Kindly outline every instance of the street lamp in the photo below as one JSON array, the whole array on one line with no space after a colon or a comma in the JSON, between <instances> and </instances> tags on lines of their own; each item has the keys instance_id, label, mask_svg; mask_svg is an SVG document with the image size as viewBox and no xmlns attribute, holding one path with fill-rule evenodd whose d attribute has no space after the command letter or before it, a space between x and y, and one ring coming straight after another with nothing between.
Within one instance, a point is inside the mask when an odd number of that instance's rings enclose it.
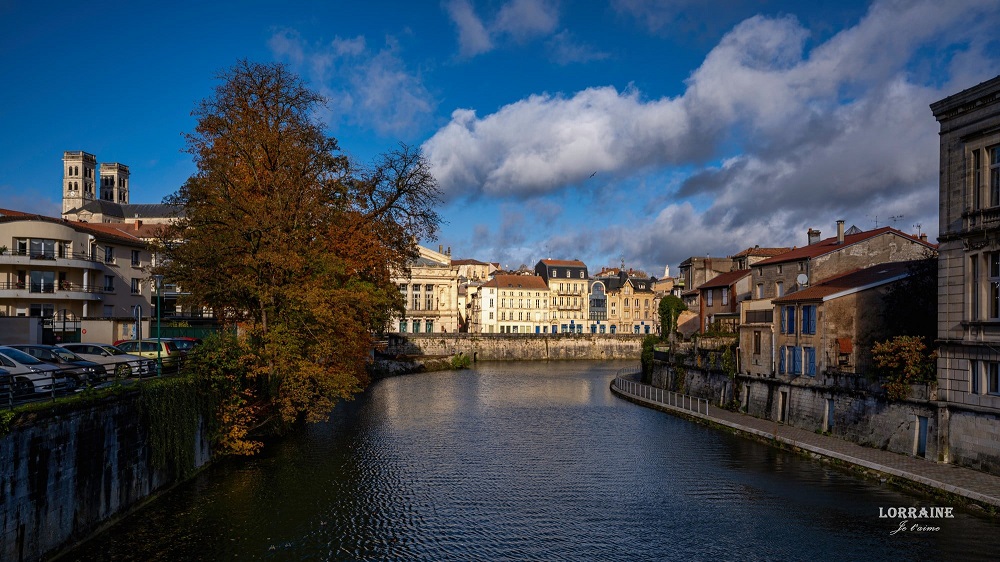
<instances>
[{"instance_id":1,"label":"street lamp","mask_svg":"<svg viewBox=\"0 0 1000 562\"><path fill-rule=\"evenodd\" d=\"M159 274L153 275L155 284L156 296L157 332L157 377L162 376L161 337L161 295L163 275Z\"/></svg>"}]
</instances>

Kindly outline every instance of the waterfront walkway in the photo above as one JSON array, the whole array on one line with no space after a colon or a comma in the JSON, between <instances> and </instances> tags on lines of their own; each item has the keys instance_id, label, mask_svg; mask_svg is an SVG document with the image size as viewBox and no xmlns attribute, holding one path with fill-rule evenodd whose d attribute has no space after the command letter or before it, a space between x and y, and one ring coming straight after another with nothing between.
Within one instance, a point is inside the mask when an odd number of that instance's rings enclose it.
<instances>
[{"instance_id":1,"label":"waterfront walkway","mask_svg":"<svg viewBox=\"0 0 1000 562\"><path fill-rule=\"evenodd\" d=\"M701 402L701 408L674 406L662 398L664 392L628 380L616 378L611 387L612 391L636 403L710 422L767 440L772 440L812 454L841 461L918 484L967 498L979 504L1000 507L1000 477L976 470L902 454L866 447L838 438L720 408Z\"/></svg>"}]
</instances>

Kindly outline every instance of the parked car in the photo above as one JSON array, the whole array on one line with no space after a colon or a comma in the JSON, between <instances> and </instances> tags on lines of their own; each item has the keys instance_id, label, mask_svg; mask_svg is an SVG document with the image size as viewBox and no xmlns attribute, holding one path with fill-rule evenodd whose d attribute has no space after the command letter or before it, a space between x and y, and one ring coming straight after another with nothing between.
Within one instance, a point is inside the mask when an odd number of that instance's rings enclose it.
<instances>
[{"instance_id":1,"label":"parked car","mask_svg":"<svg viewBox=\"0 0 1000 562\"><path fill-rule=\"evenodd\" d=\"M18 344L8 346L24 352L40 360L60 367L69 375L73 377L77 386L92 385L98 384L107 378L107 369L99 363L85 359L67 349L53 345L31 344Z\"/></svg>"},{"instance_id":2,"label":"parked car","mask_svg":"<svg viewBox=\"0 0 1000 562\"><path fill-rule=\"evenodd\" d=\"M162 363L164 371L177 371L183 359L184 352L180 349L174 341L170 339L153 340L129 340L121 343L118 348L126 352L155 360L159 359Z\"/></svg>"},{"instance_id":3,"label":"parked car","mask_svg":"<svg viewBox=\"0 0 1000 562\"><path fill-rule=\"evenodd\" d=\"M168 338L174 342L178 349L185 353L189 353L202 343L202 340L190 337L174 337L176 338Z\"/></svg>"},{"instance_id":4,"label":"parked car","mask_svg":"<svg viewBox=\"0 0 1000 562\"><path fill-rule=\"evenodd\" d=\"M137 355L130 354L112 345L95 343L65 343L60 346L86 359L105 365L106 369L112 372L116 378L127 378L133 376L150 376L156 374L156 362Z\"/></svg>"},{"instance_id":5,"label":"parked car","mask_svg":"<svg viewBox=\"0 0 1000 562\"><path fill-rule=\"evenodd\" d=\"M46 363L22 351L6 346L0 346L0 366L15 376L14 387L15 395L36 393L35 394L72 391L76 388L75 381L65 373L57 366Z\"/></svg>"}]
</instances>

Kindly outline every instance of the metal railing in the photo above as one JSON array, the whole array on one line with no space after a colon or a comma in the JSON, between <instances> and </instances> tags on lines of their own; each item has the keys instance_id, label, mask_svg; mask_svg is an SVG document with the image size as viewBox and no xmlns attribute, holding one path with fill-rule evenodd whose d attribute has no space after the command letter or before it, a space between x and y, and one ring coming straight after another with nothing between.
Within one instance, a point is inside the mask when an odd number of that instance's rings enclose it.
<instances>
[{"instance_id":1,"label":"metal railing","mask_svg":"<svg viewBox=\"0 0 1000 562\"><path fill-rule=\"evenodd\" d=\"M92 373L85 372L82 367L74 365L63 366L56 370L21 374L11 374L5 369L0 369L0 410L9 409L31 402L50 401L91 388L99 388L115 383L132 384L160 376L170 376L179 374L186 357L178 356L164 362L162 374L158 374L156 360L143 357L121 363L101 365L105 370Z\"/></svg>"},{"instance_id":2,"label":"metal railing","mask_svg":"<svg viewBox=\"0 0 1000 562\"><path fill-rule=\"evenodd\" d=\"M627 379L622 376L616 376L614 383L615 388L621 393L657 404L676 408L701 414L708 415L709 400L654 387Z\"/></svg>"}]
</instances>

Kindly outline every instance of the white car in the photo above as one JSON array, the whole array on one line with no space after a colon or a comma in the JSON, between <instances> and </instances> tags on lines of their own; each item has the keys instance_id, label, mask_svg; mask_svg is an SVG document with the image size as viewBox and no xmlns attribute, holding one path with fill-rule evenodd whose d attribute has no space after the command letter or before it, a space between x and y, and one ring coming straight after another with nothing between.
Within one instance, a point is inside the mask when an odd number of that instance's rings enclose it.
<instances>
[{"instance_id":1,"label":"white car","mask_svg":"<svg viewBox=\"0 0 1000 562\"><path fill-rule=\"evenodd\" d=\"M105 366L109 373L113 373L113 377L120 378L151 376L156 374L156 361L130 354L110 344L84 343L65 343L60 345L85 359L99 363Z\"/></svg>"},{"instance_id":2,"label":"white car","mask_svg":"<svg viewBox=\"0 0 1000 562\"><path fill-rule=\"evenodd\" d=\"M26 353L10 347L0 346L0 367L8 371L13 377L13 390L15 395L43 394L45 393L71 391L76 388L75 381L59 367L42 361Z\"/></svg>"}]
</instances>

